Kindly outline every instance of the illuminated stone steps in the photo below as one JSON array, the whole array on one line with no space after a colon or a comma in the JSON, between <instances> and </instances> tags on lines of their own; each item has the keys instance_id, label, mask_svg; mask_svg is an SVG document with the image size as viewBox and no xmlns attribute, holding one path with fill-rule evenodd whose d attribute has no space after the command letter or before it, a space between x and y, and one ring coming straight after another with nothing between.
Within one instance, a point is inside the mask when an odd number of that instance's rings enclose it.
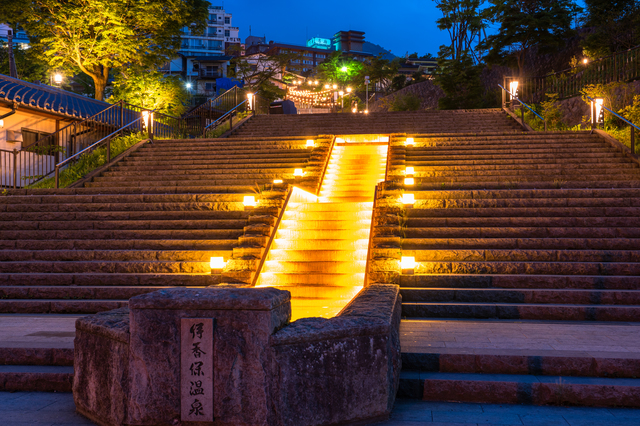
<instances>
[{"instance_id":1,"label":"illuminated stone steps","mask_svg":"<svg viewBox=\"0 0 640 426\"><path fill-rule=\"evenodd\" d=\"M258 282L258 286L273 286L291 291L293 319L307 316L319 316L328 317L336 315L363 286L371 221L371 212L375 185L384 178L386 146L368 145L335 146L317 202L294 203L286 210Z\"/></svg>"}]
</instances>

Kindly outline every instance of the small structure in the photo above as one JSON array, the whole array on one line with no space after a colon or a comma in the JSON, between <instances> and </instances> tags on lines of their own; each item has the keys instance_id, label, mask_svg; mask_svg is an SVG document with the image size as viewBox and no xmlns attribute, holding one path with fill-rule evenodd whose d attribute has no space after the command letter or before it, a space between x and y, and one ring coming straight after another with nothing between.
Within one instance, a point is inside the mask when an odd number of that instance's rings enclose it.
<instances>
[{"instance_id":1,"label":"small structure","mask_svg":"<svg viewBox=\"0 0 640 426\"><path fill-rule=\"evenodd\" d=\"M290 292L271 288L216 288L196 289L176 288L159 291L131 298L128 307L79 319L76 324L73 391L77 410L100 425L170 425L174 424L229 425L321 425L382 420L389 417L399 382L400 360L399 331L401 299L396 285L374 284L364 289L334 319L304 318L290 324L291 313Z\"/></svg>"}]
</instances>

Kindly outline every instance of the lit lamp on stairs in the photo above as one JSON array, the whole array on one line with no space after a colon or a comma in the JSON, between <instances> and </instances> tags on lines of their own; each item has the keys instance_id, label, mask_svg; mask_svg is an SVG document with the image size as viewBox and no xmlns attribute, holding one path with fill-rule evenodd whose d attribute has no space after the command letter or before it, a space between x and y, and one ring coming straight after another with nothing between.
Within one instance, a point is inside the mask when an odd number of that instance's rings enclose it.
<instances>
[{"instance_id":1,"label":"lit lamp on stairs","mask_svg":"<svg viewBox=\"0 0 640 426\"><path fill-rule=\"evenodd\" d=\"M245 208L252 208L256 207L257 203L255 196L244 196L243 200L243 204Z\"/></svg>"},{"instance_id":2,"label":"lit lamp on stairs","mask_svg":"<svg viewBox=\"0 0 640 426\"><path fill-rule=\"evenodd\" d=\"M221 273L225 266L225 262L223 257L211 257L210 259L210 263L211 273Z\"/></svg>"},{"instance_id":3,"label":"lit lamp on stairs","mask_svg":"<svg viewBox=\"0 0 640 426\"><path fill-rule=\"evenodd\" d=\"M407 137L405 142L405 146L413 146L415 145L414 140L415 139L411 137Z\"/></svg>"},{"instance_id":4,"label":"lit lamp on stairs","mask_svg":"<svg viewBox=\"0 0 640 426\"><path fill-rule=\"evenodd\" d=\"M154 115L153 111L144 110L143 112L142 110L142 116L144 124L145 130L146 130L148 134L148 138L153 141L153 131Z\"/></svg>"},{"instance_id":5,"label":"lit lamp on stairs","mask_svg":"<svg viewBox=\"0 0 640 426\"><path fill-rule=\"evenodd\" d=\"M306 143L306 147L309 148L314 148L315 145L314 140L307 140Z\"/></svg>"},{"instance_id":6,"label":"lit lamp on stairs","mask_svg":"<svg viewBox=\"0 0 640 426\"><path fill-rule=\"evenodd\" d=\"M401 267L402 273L413 273L415 269L416 264L414 256L402 256L401 259Z\"/></svg>"},{"instance_id":7,"label":"lit lamp on stairs","mask_svg":"<svg viewBox=\"0 0 640 426\"><path fill-rule=\"evenodd\" d=\"M294 169L294 173L293 174L294 178L299 178L303 176L304 174L303 170L298 168L296 169Z\"/></svg>"},{"instance_id":8,"label":"lit lamp on stairs","mask_svg":"<svg viewBox=\"0 0 640 426\"><path fill-rule=\"evenodd\" d=\"M414 185L415 181L414 180L413 174L414 176L414 167L406 167L404 183L406 185Z\"/></svg>"},{"instance_id":9,"label":"lit lamp on stairs","mask_svg":"<svg viewBox=\"0 0 640 426\"><path fill-rule=\"evenodd\" d=\"M253 93L248 93L247 96L247 108L249 111L253 111L254 110L253 105Z\"/></svg>"},{"instance_id":10,"label":"lit lamp on stairs","mask_svg":"<svg viewBox=\"0 0 640 426\"><path fill-rule=\"evenodd\" d=\"M604 110L603 106L604 100L603 98L595 98L591 100L591 120L592 130L596 128L598 124L604 123Z\"/></svg>"}]
</instances>

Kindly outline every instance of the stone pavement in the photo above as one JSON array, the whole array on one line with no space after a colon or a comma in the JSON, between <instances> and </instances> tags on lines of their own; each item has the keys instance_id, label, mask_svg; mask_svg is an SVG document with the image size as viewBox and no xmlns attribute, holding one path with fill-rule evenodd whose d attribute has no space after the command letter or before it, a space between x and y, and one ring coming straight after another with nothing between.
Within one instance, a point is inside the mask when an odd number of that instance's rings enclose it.
<instances>
[{"instance_id":1,"label":"stone pavement","mask_svg":"<svg viewBox=\"0 0 640 426\"><path fill-rule=\"evenodd\" d=\"M375 424L379 426L416 426L420 425L439 426L469 426L473 425L530 426L640 426L640 410L625 409L560 407L455 403L430 402L406 400L397 400L390 420ZM14 393L0 392L0 417L6 426L70 426L93 425L93 423L76 413L72 393L18 392Z\"/></svg>"},{"instance_id":2,"label":"stone pavement","mask_svg":"<svg viewBox=\"0 0 640 426\"><path fill-rule=\"evenodd\" d=\"M617 409L574 407L563 407L516 405L509 405L433 402L406 400L397 400L389 421L378 423L379 426L410 426L427 425L432 426L445 425L449 426L492 425L511 426L516 425L541 426L640 426L640 410L634 409Z\"/></svg>"},{"instance_id":3,"label":"stone pavement","mask_svg":"<svg viewBox=\"0 0 640 426\"><path fill-rule=\"evenodd\" d=\"M75 335L75 320L84 315L64 315L48 314L44 315L26 314L0 314L0 348L51 348L72 349Z\"/></svg>"},{"instance_id":4,"label":"stone pavement","mask_svg":"<svg viewBox=\"0 0 640 426\"><path fill-rule=\"evenodd\" d=\"M565 351L595 353L624 353L631 357L640 357L640 323L616 322L577 322L561 321L555 322L528 320L405 320L401 322L400 331L402 352L420 352L436 350L440 353L459 353L463 351L508 350L548 351L553 352Z\"/></svg>"}]
</instances>

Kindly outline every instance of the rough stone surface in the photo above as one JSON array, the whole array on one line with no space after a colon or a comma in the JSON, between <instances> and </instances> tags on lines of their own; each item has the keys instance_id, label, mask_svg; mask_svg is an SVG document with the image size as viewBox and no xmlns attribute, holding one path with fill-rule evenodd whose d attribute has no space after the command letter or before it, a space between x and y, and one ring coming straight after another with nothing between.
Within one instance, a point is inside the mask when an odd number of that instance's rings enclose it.
<instances>
[{"instance_id":1,"label":"rough stone surface","mask_svg":"<svg viewBox=\"0 0 640 426\"><path fill-rule=\"evenodd\" d=\"M397 286L374 284L361 291L357 297L336 317L331 319L305 318L297 321L275 334L272 339L278 371L276 384L278 400L274 402L277 409L277 424L290 425L318 425L388 417L393 405L397 388L401 360L398 330L400 319L400 298Z\"/></svg>"},{"instance_id":2,"label":"rough stone surface","mask_svg":"<svg viewBox=\"0 0 640 426\"><path fill-rule=\"evenodd\" d=\"M78 411L99 424L117 425L122 424L126 418L127 408L129 357L129 311L126 307L88 317L79 318L76 322L76 337L74 343L74 371L73 388L74 400Z\"/></svg>"},{"instance_id":3,"label":"rough stone surface","mask_svg":"<svg viewBox=\"0 0 640 426\"><path fill-rule=\"evenodd\" d=\"M215 350L214 369L214 414L217 424L242 425L263 424L269 416L271 397L268 384L273 375L272 364L265 361L269 358L269 338L279 328L287 324L291 315L288 292L270 288L260 289L173 289L156 292L131 299L131 380L127 422L134 424L172 425L180 419L180 345L179 338L181 318L215 318L214 346Z\"/></svg>"},{"instance_id":4,"label":"rough stone surface","mask_svg":"<svg viewBox=\"0 0 640 426\"><path fill-rule=\"evenodd\" d=\"M130 313L125 309L79 319L77 325L74 395L78 411L101 425L196 425L180 421L180 324L182 318L215 318L214 344L214 423L197 423L197 425L326 425L349 422L373 421L387 418L392 409L398 385L401 364L399 334L401 299L396 285L373 284L362 291L337 317L329 319L307 318L288 324L291 316L290 293L272 288L250 289L241 288L169 289L135 297L130 300Z\"/></svg>"}]
</instances>

